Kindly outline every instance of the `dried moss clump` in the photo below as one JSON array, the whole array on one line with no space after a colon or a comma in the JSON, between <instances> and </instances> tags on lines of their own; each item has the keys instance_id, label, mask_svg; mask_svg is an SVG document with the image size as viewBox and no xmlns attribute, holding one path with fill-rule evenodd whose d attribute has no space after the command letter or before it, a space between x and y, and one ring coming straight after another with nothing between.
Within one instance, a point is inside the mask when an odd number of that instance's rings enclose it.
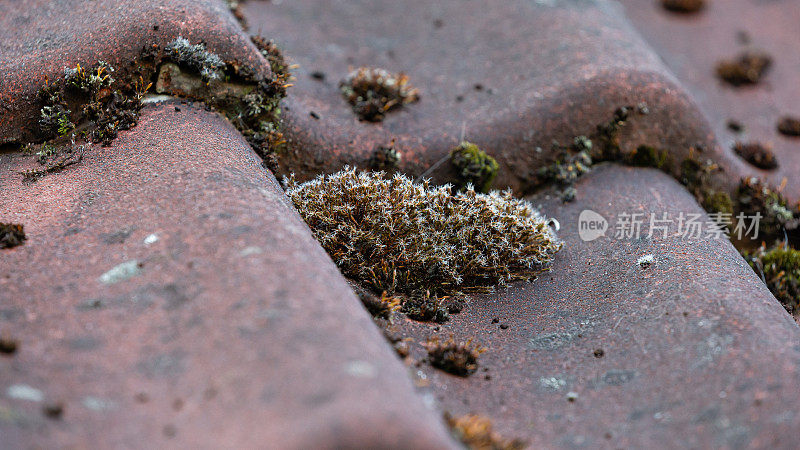
<instances>
[{"instance_id":1,"label":"dried moss clump","mask_svg":"<svg viewBox=\"0 0 800 450\"><path fill-rule=\"evenodd\" d=\"M468 185L473 185L478 192L486 193L490 190L492 183L496 176L499 168L497 161L482 150L475 144L464 141L450 151L450 161L456 169L459 175L459 189L463 189Z\"/></svg>"},{"instance_id":2,"label":"dried moss clump","mask_svg":"<svg viewBox=\"0 0 800 450\"><path fill-rule=\"evenodd\" d=\"M800 118L789 116L787 116L780 119L777 126L778 131L782 134L787 136L796 137L800 137Z\"/></svg>"},{"instance_id":3,"label":"dried moss clump","mask_svg":"<svg viewBox=\"0 0 800 450\"><path fill-rule=\"evenodd\" d=\"M183 37L180 36L165 47L166 57L178 64L192 69L198 72L203 80L207 82L222 79L226 68L225 62L216 54L208 51L203 43L193 44Z\"/></svg>"},{"instance_id":4,"label":"dried moss clump","mask_svg":"<svg viewBox=\"0 0 800 450\"><path fill-rule=\"evenodd\" d=\"M418 90L410 85L408 81L408 76L402 73L394 74L380 68L361 67L350 73L345 80L340 83L340 89L345 98L351 105L353 110L362 121L378 122L382 121L386 113L390 111L419 100Z\"/></svg>"},{"instance_id":5,"label":"dried moss clump","mask_svg":"<svg viewBox=\"0 0 800 450\"><path fill-rule=\"evenodd\" d=\"M24 232L24 226L20 224L6 223L0 222L0 249L11 248L20 245L22 245L27 238Z\"/></svg>"},{"instance_id":6,"label":"dried moss clump","mask_svg":"<svg viewBox=\"0 0 800 450\"><path fill-rule=\"evenodd\" d=\"M770 147L757 142L744 143L740 142L736 142L733 147L733 149L737 155L744 159L754 166L766 170L770 170L778 167L778 162Z\"/></svg>"},{"instance_id":7,"label":"dried moss clump","mask_svg":"<svg viewBox=\"0 0 800 450\"><path fill-rule=\"evenodd\" d=\"M763 278L770 290L786 309L789 313L796 314L800 313L800 251L782 246L766 251L763 247L752 255L744 254L745 258L754 270Z\"/></svg>"},{"instance_id":8,"label":"dried moss clump","mask_svg":"<svg viewBox=\"0 0 800 450\"><path fill-rule=\"evenodd\" d=\"M348 168L336 174L320 176L301 185L287 179L287 193L320 242L345 275L359 281L379 292L412 294L421 290L436 296L462 289L485 287L520 279L530 279L545 269L561 245L543 217L526 201L513 198L510 192L481 194L469 189L461 193L454 193L451 186L432 187L427 181L417 185L400 173L386 180L381 172L360 172Z\"/></svg>"},{"instance_id":9,"label":"dried moss clump","mask_svg":"<svg viewBox=\"0 0 800 450\"><path fill-rule=\"evenodd\" d=\"M475 450L520 450L526 447L525 443L519 439L511 440L505 439L493 430L493 425L491 420L482 416L470 414L458 417L454 417L449 414L445 414L445 419L455 437L465 444L468 449Z\"/></svg>"},{"instance_id":10,"label":"dried moss clump","mask_svg":"<svg viewBox=\"0 0 800 450\"><path fill-rule=\"evenodd\" d=\"M470 338L465 342L458 342L451 336L448 340L442 343L438 338L431 339L424 344L428 354L428 358L432 366L454 375L462 377L467 377L476 371L478 366L477 361L478 356L485 351L485 348L473 343Z\"/></svg>"},{"instance_id":11,"label":"dried moss clump","mask_svg":"<svg viewBox=\"0 0 800 450\"><path fill-rule=\"evenodd\" d=\"M761 79L772 64L772 58L767 54L762 52L751 51L742 54L733 60L724 60L719 62L716 69L717 75L726 82L734 86L757 84Z\"/></svg>"},{"instance_id":12,"label":"dried moss clump","mask_svg":"<svg viewBox=\"0 0 800 450\"><path fill-rule=\"evenodd\" d=\"M670 11L684 13L692 13L697 12L701 10L705 7L705 0L662 0L661 3L664 8Z\"/></svg>"}]
</instances>

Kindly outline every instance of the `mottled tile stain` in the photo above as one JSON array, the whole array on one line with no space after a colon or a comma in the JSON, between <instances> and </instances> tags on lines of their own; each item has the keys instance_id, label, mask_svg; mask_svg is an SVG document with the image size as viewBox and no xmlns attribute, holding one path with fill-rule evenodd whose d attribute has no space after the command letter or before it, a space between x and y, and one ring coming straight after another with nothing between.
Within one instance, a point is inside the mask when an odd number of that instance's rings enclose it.
<instances>
[{"instance_id":1,"label":"mottled tile stain","mask_svg":"<svg viewBox=\"0 0 800 450\"><path fill-rule=\"evenodd\" d=\"M570 344L576 339L584 337L584 333L588 332L593 326L595 321L591 319L584 319L572 327L562 332L541 333L536 335L529 340L529 347L536 350L542 350L549 351L556 350Z\"/></svg>"},{"instance_id":2,"label":"mottled tile stain","mask_svg":"<svg viewBox=\"0 0 800 450\"><path fill-rule=\"evenodd\" d=\"M97 412L102 412L110 410L116 408L116 404L112 400L100 397L92 396L86 396L81 400L81 404L88 409Z\"/></svg>"},{"instance_id":3,"label":"mottled tile stain","mask_svg":"<svg viewBox=\"0 0 800 450\"><path fill-rule=\"evenodd\" d=\"M99 339L89 335L72 338L67 340L66 343L70 350L79 351L88 351L103 347L105 344L105 342Z\"/></svg>"},{"instance_id":4,"label":"mottled tile stain","mask_svg":"<svg viewBox=\"0 0 800 450\"><path fill-rule=\"evenodd\" d=\"M570 380L563 376L558 376L544 377L544 376L539 378L539 385L542 390L551 392L555 392L560 391L565 389L572 384Z\"/></svg>"},{"instance_id":5,"label":"mottled tile stain","mask_svg":"<svg viewBox=\"0 0 800 450\"><path fill-rule=\"evenodd\" d=\"M546 333L537 335L529 341L529 346L537 350L546 350L550 351L558 349L572 342L576 334L569 332L563 332L561 333Z\"/></svg>"},{"instance_id":6,"label":"mottled tile stain","mask_svg":"<svg viewBox=\"0 0 800 450\"><path fill-rule=\"evenodd\" d=\"M230 232L235 237L241 236L249 233L252 232L253 228L251 226L247 225L240 225L233 227Z\"/></svg>"},{"instance_id":7,"label":"mottled tile stain","mask_svg":"<svg viewBox=\"0 0 800 450\"><path fill-rule=\"evenodd\" d=\"M76 309L83 312L90 311L99 310L112 307L134 308L138 310L146 309L154 304L161 304L165 310L170 311L174 310L184 305L201 292L201 288L196 288L195 292L189 293L186 288L181 285L172 283L162 285L148 284L138 288L129 293L120 295L113 297L98 297L85 300L76 305Z\"/></svg>"},{"instance_id":8,"label":"mottled tile stain","mask_svg":"<svg viewBox=\"0 0 800 450\"><path fill-rule=\"evenodd\" d=\"M608 386L621 386L633 380L638 376L638 372L635 370L631 370L613 369L615 370L610 370L594 379L589 382L589 386L593 389L597 389Z\"/></svg>"},{"instance_id":9,"label":"mottled tile stain","mask_svg":"<svg viewBox=\"0 0 800 450\"><path fill-rule=\"evenodd\" d=\"M111 245L116 244L120 244L124 243L133 232L137 228L133 227L129 227L114 232L106 233L101 233L100 236L101 241L107 244Z\"/></svg>"},{"instance_id":10,"label":"mottled tile stain","mask_svg":"<svg viewBox=\"0 0 800 450\"><path fill-rule=\"evenodd\" d=\"M160 298L163 303L163 308L168 311L174 310L182 306L191 300L191 296L187 294L185 289L182 286L172 283L157 287L153 287L150 292L155 298Z\"/></svg>"},{"instance_id":11,"label":"mottled tile stain","mask_svg":"<svg viewBox=\"0 0 800 450\"><path fill-rule=\"evenodd\" d=\"M181 350L173 350L167 353L158 354L144 357L137 363L136 368L138 372L149 378L169 377L178 376L185 372L186 366L186 353Z\"/></svg>"},{"instance_id":12,"label":"mottled tile stain","mask_svg":"<svg viewBox=\"0 0 800 450\"><path fill-rule=\"evenodd\" d=\"M732 344L734 339L732 335L728 334L722 334L712 333L696 344L695 347L697 358L691 365L692 369L703 367L713 362L719 357L727 353L728 347Z\"/></svg>"}]
</instances>

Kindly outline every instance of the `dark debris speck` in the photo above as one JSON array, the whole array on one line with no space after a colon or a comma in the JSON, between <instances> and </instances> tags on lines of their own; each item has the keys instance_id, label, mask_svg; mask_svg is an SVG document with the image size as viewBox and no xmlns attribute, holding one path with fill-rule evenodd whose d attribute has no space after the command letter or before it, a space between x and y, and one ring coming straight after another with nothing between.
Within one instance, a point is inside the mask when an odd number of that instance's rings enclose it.
<instances>
[{"instance_id":1,"label":"dark debris speck","mask_svg":"<svg viewBox=\"0 0 800 450\"><path fill-rule=\"evenodd\" d=\"M789 116L785 116L778 121L777 127L778 131L782 134L787 136L796 137L800 137L800 117Z\"/></svg>"},{"instance_id":2,"label":"dark debris speck","mask_svg":"<svg viewBox=\"0 0 800 450\"><path fill-rule=\"evenodd\" d=\"M27 238L24 231L24 226L20 224L6 223L0 222L0 249L11 248L20 245L22 245Z\"/></svg>"}]
</instances>

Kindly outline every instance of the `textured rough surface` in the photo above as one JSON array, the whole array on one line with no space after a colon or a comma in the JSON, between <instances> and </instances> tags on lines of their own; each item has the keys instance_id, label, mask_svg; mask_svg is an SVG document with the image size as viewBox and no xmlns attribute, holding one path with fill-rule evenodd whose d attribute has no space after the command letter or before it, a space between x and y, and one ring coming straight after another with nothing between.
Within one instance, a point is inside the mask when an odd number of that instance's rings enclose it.
<instances>
[{"instance_id":1,"label":"textured rough surface","mask_svg":"<svg viewBox=\"0 0 800 450\"><path fill-rule=\"evenodd\" d=\"M778 186L786 179L785 195L795 202L800 201L800 178L796 175L800 169L800 141L780 134L777 130L778 121L785 115L800 115L800 84L797 77L800 72L800 53L798 27L800 20L800 3L792 0L759 1L743 0L710 1L704 11L693 15L677 15L661 10L655 2L634 0L621 0L632 21L696 100L708 118L727 157L733 160L737 157L730 148L735 141L743 139L771 143L780 166L777 170L764 171L750 165L742 175L756 175L766 177L772 185ZM772 56L772 66L758 85L735 88L724 83L715 76L715 66L720 60L733 58L745 50L762 50ZM727 123L731 119L744 125L744 133L738 133L729 129Z\"/></svg>"},{"instance_id":2,"label":"textured rough surface","mask_svg":"<svg viewBox=\"0 0 800 450\"><path fill-rule=\"evenodd\" d=\"M0 222L22 224L28 240L0 251L0 448L140 447L445 448L454 446L432 404L459 417L472 412L490 418L500 436L526 439L533 448L560 447L793 447L800 419L800 330L728 241L666 237L582 242L576 229L580 212L589 207L612 221L620 212L702 213L680 185L654 170L598 167L577 182L573 204L539 194L544 214L559 219L566 246L538 281L471 297L463 311L441 326L397 319L390 333L412 339L402 344L417 362L415 383L428 391L415 392L403 366L275 182L230 123L201 107L174 101L145 107L141 123L106 148L90 146L81 162L26 184L18 172L38 165L10 144L34 138L41 106L36 91L69 67L104 60L117 67L116 76L131 82L147 55L182 35L192 44L202 42L229 65L267 75L269 67L222 0L0 0ZM289 149L280 156L283 171L294 170L301 180L348 165L378 165L456 182L458 173L444 158L462 140L476 143L500 164L495 186L533 192L540 170L554 162L553 139L565 145L609 122L619 106L646 104L649 114L635 114L619 134L622 151L639 154L643 165L660 165L664 149L677 164L689 156L718 164L724 172L714 182L730 190L744 175L763 175L795 201L800 197L796 139L776 134L777 120L786 115L799 116L797 32L800 10L794 0L715 0L694 16L669 14L655 1L623 0L634 26L619 3L607 0L251 1L241 9L252 31L274 39L299 68L283 114ZM421 99L389 113L381 123L360 122L339 89L339 82L360 65L406 73ZM768 51L775 63L756 86L732 88L714 77L716 63L750 49ZM425 362L428 337L447 342L452 339L487 351L464 361L463 379L432 368ZM759 171L733 152L734 141L772 143L779 167ZM202 80L163 68L161 81L203 88ZM744 134L728 130L729 118L744 124Z\"/></svg>"},{"instance_id":3,"label":"textured rough surface","mask_svg":"<svg viewBox=\"0 0 800 450\"><path fill-rule=\"evenodd\" d=\"M454 377L423 364L419 370L445 409L456 416L472 413L491 417L502 436L526 439L533 448L562 447L652 448L665 445L684 448L792 447L796 441L800 404L796 389L800 378L800 330L727 240L686 240L671 236L663 239L659 230L648 240L646 225L640 239L613 240L618 213L690 214L702 212L692 198L676 183L654 170L611 167L598 168L580 182L576 201L565 206L557 199L543 200L543 212L559 220L565 247L556 257L551 271L530 284L517 284L489 295L473 296L464 310L439 327L408 321L397 322L396 334L413 338L410 355L417 359L424 357L424 343L429 336L471 338L488 349L478 357L478 372L467 378ZM592 209L610 221L607 237L584 243L577 235L578 216L583 209ZM649 266L637 260L650 254L654 256Z\"/></svg>"},{"instance_id":4,"label":"textured rough surface","mask_svg":"<svg viewBox=\"0 0 800 450\"><path fill-rule=\"evenodd\" d=\"M30 157L0 154L0 220L22 223L29 238L23 245L0 252L0 333L20 343L15 355L0 357L0 432L3 448L146 447L288 447L292 448L447 447L451 444L438 414L425 408L412 389L406 373L345 282L275 182L232 126L218 116L191 105L172 102L145 108L139 126L121 135L110 148L91 147L81 163L27 185L17 172ZM54 421L43 414L43 406L60 402L64 405L63 418Z\"/></svg>"},{"instance_id":5,"label":"textured rough surface","mask_svg":"<svg viewBox=\"0 0 800 450\"><path fill-rule=\"evenodd\" d=\"M347 163L364 167L373 151L394 141L402 156L401 169L415 175L427 171L463 139L476 143L501 165L495 186L511 186L518 190L530 188L539 169L553 162L552 140L568 145L575 136L594 133L597 125L609 122L618 107L646 102L650 114L633 119L621 134L623 151L632 151L642 144L672 150L675 162L687 157L691 147L705 147L710 159L724 150L716 148L711 132L698 110L651 50L628 23L619 4L605 0L523 1L448 0L439 2L345 1L333 7L323 0L304 0L287 2L246 2L243 9L251 29L275 37L292 61L299 64L295 85L285 104L285 133L292 152L281 157L285 167L308 178L320 171L335 171ZM355 67L366 65L408 73L410 83L419 89L420 101L388 115L381 124L360 122L338 90L338 83ZM438 180L454 180L453 167L443 164L429 174ZM726 170L739 173L747 163L724 160L719 163ZM725 177L722 184L736 177Z\"/></svg>"},{"instance_id":6,"label":"textured rough surface","mask_svg":"<svg viewBox=\"0 0 800 450\"><path fill-rule=\"evenodd\" d=\"M38 91L45 83L46 78L54 80L64 75L64 68L73 68L78 64L89 67L100 59L117 68L117 78L124 79L127 72L135 73L142 54L153 49L163 47L180 35L193 42L204 41L209 49L236 66L248 66L261 75L269 74L269 67L221 0L138 0L132 1L104 0L1 0L0 5L0 83L0 144L11 141L26 141L34 135L41 105L37 98Z\"/></svg>"}]
</instances>

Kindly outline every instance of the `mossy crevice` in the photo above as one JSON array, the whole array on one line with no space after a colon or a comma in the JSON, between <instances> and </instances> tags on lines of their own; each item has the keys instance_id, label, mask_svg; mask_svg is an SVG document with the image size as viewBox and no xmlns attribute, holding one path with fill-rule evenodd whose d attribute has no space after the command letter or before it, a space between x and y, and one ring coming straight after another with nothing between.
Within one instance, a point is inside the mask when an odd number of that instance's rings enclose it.
<instances>
[{"instance_id":1,"label":"mossy crevice","mask_svg":"<svg viewBox=\"0 0 800 450\"><path fill-rule=\"evenodd\" d=\"M34 180L49 173L53 173L80 162L86 147L75 142L94 142L110 146L120 130L126 130L137 124L144 96L155 83L157 92L201 101L223 113L242 133L256 151L274 171L277 167L276 153L285 142L280 131L280 102L285 97L290 77L289 69L275 44L260 37L252 38L254 44L270 66L272 72L270 76L256 75L257 71L236 61L227 61L210 51L201 43L192 44L186 39L179 37L163 47L155 45L143 49L141 55L120 71L108 63L100 61L91 66L80 64L65 70L63 77L46 81L39 94L41 104L38 139L25 147L35 147L42 142L41 151L55 146L62 148L57 152L66 158L51 160L51 164L39 163L44 167L24 172L25 180Z\"/></svg>"},{"instance_id":2,"label":"mossy crevice","mask_svg":"<svg viewBox=\"0 0 800 450\"><path fill-rule=\"evenodd\" d=\"M256 70L231 62L226 62L216 55L208 51L202 43L194 44L180 37L167 46L157 73L156 92L200 100L221 112L232 122L264 160L267 167L274 171L278 170L278 154L284 148L285 140L279 130L281 114L280 102L285 97L291 76L288 65L275 43L256 35L250 39L269 65L272 73L269 77L256 75Z\"/></svg>"}]
</instances>

